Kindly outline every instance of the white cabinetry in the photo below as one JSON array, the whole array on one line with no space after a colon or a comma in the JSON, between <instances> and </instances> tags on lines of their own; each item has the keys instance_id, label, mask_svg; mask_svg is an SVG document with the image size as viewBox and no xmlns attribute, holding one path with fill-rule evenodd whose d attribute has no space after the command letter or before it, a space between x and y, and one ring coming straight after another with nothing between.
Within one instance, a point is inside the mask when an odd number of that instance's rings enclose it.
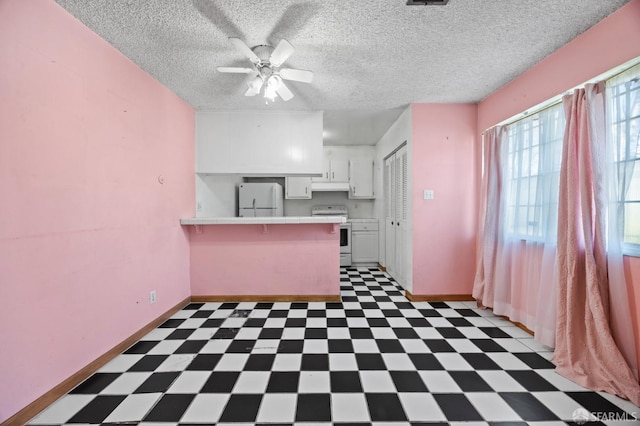
<instances>
[{"instance_id":1,"label":"white cabinetry","mask_svg":"<svg viewBox=\"0 0 640 426\"><path fill-rule=\"evenodd\" d=\"M316 177L312 178L313 182L348 182L349 178L349 164L348 160L344 159L331 159L325 158L323 161L323 171L321 177Z\"/></svg>"},{"instance_id":2,"label":"white cabinetry","mask_svg":"<svg viewBox=\"0 0 640 426\"><path fill-rule=\"evenodd\" d=\"M349 183L350 185L349 198L356 199L374 199L374 180L373 176L374 172L374 165L373 161L367 160L349 160Z\"/></svg>"},{"instance_id":3,"label":"white cabinetry","mask_svg":"<svg viewBox=\"0 0 640 426\"><path fill-rule=\"evenodd\" d=\"M374 263L378 262L378 221L368 221L366 222L352 222L352 263Z\"/></svg>"},{"instance_id":4,"label":"white cabinetry","mask_svg":"<svg viewBox=\"0 0 640 426\"><path fill-rule=\"evenodd\" d=\"M197 111L196 116L196 173L217 174L235 174L245 176L301 176L320 175L322 168L323 147L322 142L323 120L321 112L268 111L225 112L221 111Z\"/></svg>"},{"instance_id":5,"label":"white cabinetry","mask_svg":"<svg viewBox=\"0 0 640 426\"><path fill-rule=\"evenodd\" d=\"M311 177L285 177L285 199L312 199L311 182Z\"/></svg>"}]
</instances>

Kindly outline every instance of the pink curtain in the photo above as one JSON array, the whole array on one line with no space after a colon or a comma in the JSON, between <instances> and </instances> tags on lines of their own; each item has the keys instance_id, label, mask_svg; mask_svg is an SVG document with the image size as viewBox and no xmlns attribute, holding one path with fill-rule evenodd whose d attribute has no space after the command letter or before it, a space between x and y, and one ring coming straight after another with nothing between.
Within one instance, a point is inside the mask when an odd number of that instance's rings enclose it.
<instances>
[{"instance_id":1,"label":"pink curtain","mask_svg":"<svg viewBox=\"0 0 640 426\"><path fill-rule=\"evenodd\" d=\"M567 123L565 131L560 182L560 195L558 225L558 272L556 342L554 361L558 373L587 388L609 392L628 399L640 406L640 386L612 336L609 317L609 286L607 270L606 235L606 204L604 136L604 82L576 90L563 98Z\"/></svg>"},{"instance_id":2,"label":"pink curtain","mask_svg":"<svg viewBox=\"0 0 640 426\"><path fill-rule=\"evenodd\" d=\"M502 190L502 178L500 154L502 145L507 140L507 127L498 126L487 130L484 135L483 142L483 175L481 193L481 201L478 229L478 240L476 268L476 273L473 290L473 296L481 306L493 307L494 293L495 272L498 246L498 241L500 234L500 214Z\"/></svg>"},{"instance_id":3,"label":"pink curtain","mask_svg":"<svg viewBox=\"0 0 640 426\"><path fill-rule=\"evenodd\" d=\"M508 184L505 180L505 170L508 166L507 154L508 142L508 128L503 125L486 130L483 140L483 174L478 232L476 272L472 294L479 306L492 308L495 314L506 316L512 320L523 324L535 333L535 339L546 346L553 347L555 342L555 305L553 296L556 250L555 239L557 233L553 227L553 234L541 241L527 241L516 235L509 235L505 232L506 210L506 194L509 189Z\"/></svg>"}]
</instances>

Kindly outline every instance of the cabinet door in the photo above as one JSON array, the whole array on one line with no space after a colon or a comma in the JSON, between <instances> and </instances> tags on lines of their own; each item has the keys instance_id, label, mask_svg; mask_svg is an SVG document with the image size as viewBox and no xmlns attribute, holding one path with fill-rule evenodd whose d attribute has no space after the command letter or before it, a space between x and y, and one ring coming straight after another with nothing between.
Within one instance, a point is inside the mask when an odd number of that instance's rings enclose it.
<instances>
[{"instance_id":1,"label":"cabinet door","mask_svg":"<svg viewBox=\"0 0 640 426\"><path fill-rule=\"evenodd\" d=\"M374 169L372 161L364 160L351 160L349 163L349 179L350 187L349 198L360 198L371 199L375 198L374 193L374 181L373 177Z\"/></svg>"},{"instance_id":2,"label":"cabinet door","mask_svg":"<svg viewBox=\"0 0 640 426\"><path fill-rule=\"evenodd\" d=\"M356 263L359 262L365 262L369 263L378 261L378 231L359 231L357 232L352 232L352 262Z\"/></svg>"},{"instance_id":3,"label":"cabinet door","mask_svg":"<svg viewBox=\"0 0 640 426\"><path fill-rule=\"evenodd\" d=\"M349 182L349 160L334 159L330 161L330 182Z\"/></svg>"},{"instance_id":4,"label":"cabinet door","mask_svg":"<svg viewBox=\"0 0 640 426\"><path fill-rule=\"evenodd\" d=\"M286 199L312 199L311 184L311 177L286 177L285 180L286 191L285 196Z\"/></svg>"},{"instance_id":5,"label":"cabinet door","mask_svg":"<svg viewBox=\"0 0 640 426\"><path fill-rule=\"evenodd\" d=\"M312 182L328 182L332 179L330 179L331 175L331 162L328 158L324 158L323 161L322 176L318 177L314 177L312 178Z\"/></svg>"}]
</instances>

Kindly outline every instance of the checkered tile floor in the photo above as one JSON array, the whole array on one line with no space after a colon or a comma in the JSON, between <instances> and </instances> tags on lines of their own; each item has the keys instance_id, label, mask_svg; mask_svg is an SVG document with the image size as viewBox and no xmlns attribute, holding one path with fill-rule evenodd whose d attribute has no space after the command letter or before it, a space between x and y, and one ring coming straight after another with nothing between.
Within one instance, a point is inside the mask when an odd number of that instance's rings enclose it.
<instances>
[{"instance_id":1,"label":"checkered tile floor","mask_svg":"<svg viewBox=\"0 0 640 426\"><path fill-rule=\"evenodd\" d=\"M548 349L536 344L529 335L506 321L465 302L410 303L390 277L374 268L341 269L341 303L191 303L32 420L30 424L157 424L168 425L211 424L398 425L447 424L566 424L578 408L630 420L640 409L614 396L587 391L555 374Z\"/></svg>"}]
</instances>

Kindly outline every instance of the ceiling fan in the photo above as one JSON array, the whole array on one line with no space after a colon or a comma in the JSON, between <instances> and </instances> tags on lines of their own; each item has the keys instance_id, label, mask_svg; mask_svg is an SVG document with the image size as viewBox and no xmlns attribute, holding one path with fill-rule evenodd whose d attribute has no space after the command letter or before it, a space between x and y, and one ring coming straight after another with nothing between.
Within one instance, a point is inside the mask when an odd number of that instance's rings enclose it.
<instances>
[{"instance_id":1,"label":"ceiling fan","mask_svg":"<svg viewBox=\"0 0 640 426\"><path fill-rule=\"evenodd\" d=\"M294 96L290 89L286 86L283 80L311 83L313 78L313 72L306 70L279 67L291 56L296 49L286 40L282 39L275 48L268 45L260 45L250 48L239 38L231 37L229 39L233 45L251 61L253 67L216 67L219 72L226 73L257 74L248 84L249 87L244 96L256 96L262 92L267 101L274 101L278 95L284 101L288 101Z\"/></svg>"}]
</instances>

